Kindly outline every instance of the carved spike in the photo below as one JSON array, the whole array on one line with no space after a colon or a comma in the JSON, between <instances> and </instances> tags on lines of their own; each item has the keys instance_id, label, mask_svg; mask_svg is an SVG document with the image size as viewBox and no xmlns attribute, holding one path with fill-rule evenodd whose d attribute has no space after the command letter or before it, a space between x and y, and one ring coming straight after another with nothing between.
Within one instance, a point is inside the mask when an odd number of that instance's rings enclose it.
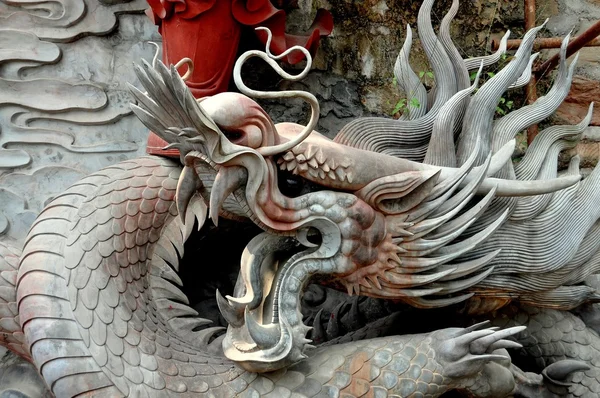
<instances>
[{"instance_id":1,"label":"carved spike","mask_svg":"<svg viewBox=\"0 0 600 398\"><path fill-rule=\"evenodd\" d=\"M259 348L266 349L273 347L278 343L281 337L281 330L279 324L262 325L258 323L252 314L251 315L247 308L244 314L246 327L251 338Z\"/></svg>"},{"instance_id":2,"label":"carved spike","mask_svg":"<svg viewBox=\"0 0 600 398\"><path fill-rule=\"evenodd\" d=\"M316 349L316 346L315 346L311 344L306 343L304 346L304 351L306 351Z\"/></svg>"},{"instance_id":3,"label":"carved spike","mask_svg":"<svg viewBox=\"0 0 600 398\"><path fill-rule=\"evenodd\" d=\"M450 294L458 292L466 289L477 284L491 274L494 268L495 267L490 267L485 271L479 274L473 276L469 278L442 282L434 284L434 285L443 287L439 294Z\"/></svg>"},{"instance_id":4,"label":"carved spike","mask_svg":"<svg viewBox=\"0 0 600 398\"><path fill-rule=\"evenodd\" d=\"M501 249L497 250L479 258L461 263L450 264L446 264L437 268L440 271L444 270L449 267L457 269L450 274L440 279L440 281L445 281L452 280L463 277L481 269L488 264L500 253Z\"/></svg>"},{"instance_id":5,"label":"carved spike","mask_svg":"<svg viewBox=\"0 0 600 398\"><path fill-rule=\"evenodd\" d=\"M464 301L472 297L473 297L474 293L469 293L460 296L447 298L435 299L426 299L422 297L416 297L409 300L411 304L419 308L425 308L423 309L432 308L439 308L448 306L456 304Z\"/></svg>"},{"instance_id":6,"label":"carved spike","mask_svg":"<svg viewBox=\"0 0 600 398\"><path fill-rule=\"evenodd\" d=\"M161 239L165 239L172 244L175 248L179 257L183 257L184 253L183 237L181 234L181 230L180 226L181 220L179 219L174 222L168 223L163 229Z\"/></svg>"},{"instance_id":7,"label":"carved spike","mask_svg":"<svg viewBox=\"0 0 600 398\"><path fill-rule=\"evenodd\" d=\"M343 281L342 283L344 284L347 290L348 297L353 295L353 285L354 284Z\"/></svg>"},{"instance_id":8,"label":"carved spike","mask_svg":"<svg viewBox=\"0 0 600 398\"><path fill-rule=\"evenodd\" d=\"M454 339L454 343L458 346L468 346L474 341L483 337L491 335L495 333L493 330L487 329L477 330L470 332L464 334L455 338Z\"/></svg>"},{"instance_id":9,"label":"carved spike","mask_svg":"<svg viewBox=\"0 0 600 398\"><path fill-rule=\"evenodd\" d=\"M211 192L210 201L209 215L216 227L218 223L218 217L225 199L233 192L245 183L247 179L247 170L238 166L233 166L231 167L221 167L218 172L215 178Z\"/></svg>"},{"instance_id":10,"label":"carved spike","mask_svg":"<svg viewBox=\"0 0 600 398\"><path fill-rule=\"evenodd\" d=\"M371 288L371 284L365 278L361 278L358 280L358 284L363 286L367 288Z\"/></svg>"},{"instance_id":11,"label":"carved spike","mask_svg":"<svg viewBox=\"0 0 600 398\"><path fill-rule=\"evenodd\" d=\"M521 332L527 328L524 326L517 326L494 332L493 334L485 336L474 341L470 345L470 352L473 354L482 354L488 351L489 347L494 343Z\"/></svg>"},{"instance_id":12,"label":"carved spike","mask_svg":"<svg viewBox=\"0 0 600 398\"><path fill-rule=\"evenodd\" d=\"M378 276L376 275L371 275L367 276L368 280L376 287L379 289L382 289L382 287L378 279Z\"/></svg>"},{"instance_id":13,"label":"carved spike","mask_svg":"<svg viewBox=\"0 0 600 398\"><path fill-rule=\"evenodd\" d=\"M226 328L218 326L220 327L212 327L201 330L197 332L194 332L193 337L194 341L198 343L201 346L207 346L212 338L217 334L221 332L226 330Z\"/></svg>"},{"instance_id":14,"label":"carved spike","mask_svg":"<svg viewBox=\"0 0 600 398\"><path fill-rule=\"evenodd\" d=\"M502 349L520 349L523 347L522 344L509 340L501 340L496 342L495 342L490 345L487 352L492 354L495 350Z\"/></svg>"},{"instance_id":15,"label":"carved spike","mask_svg":"<svg viewBox=\"0 0 600 398\"><path fill-rule=\"evenodd\" d=\"M313 328L309 326L302 324L300 325L298 325L298 327L303 334L307 334L309 332L313 330ZM308 340L308 342L311 342L311 340Z\"/></svg>"},{"instance_id":16,"label":"carved spike","mask_svg":"<svg viewBox=\"0 0 600 398\"><path fill-rule=\"evenodd\" d=\"M183 169L178 181L176 191L176 204L180 219L185 224L188 205L193 195L201 188L202 184L200 179L196 173L193 167L185 166Z\"/></svg>"},{"instance_id":17,"label":"carved spike","mask_svg":"<svg viewBox=\"0 0 600 398\"><path fill-rule=\"evenodd\" d=\"M489 320L485 320L485 321L480 322L470 326L464 329L464 333L469 333L482 328L490 324L490 322Z\"/></svg>"},{"instance_id":18,"label":"carved spike","mask_svg":"<svg viewBox=\"0 0 600 398\"><path fill-rule=\"evenodd\" d=\"M198 231L202 228L205 222L207 216L208 210L207 206L203 198L198 195L194 195L188 205L188 211L186 215L186 221L184 226L185 228L183 232L184 239L186 242L191 233L194 224L193 220L194 216L198 222Z\"/></svg>"},{"instance_id":19,"label":"carved spike","mask_svg":"<svg viewBox=\"0 0 600 398\"><path fill-rule=\"evenodd\" d=\"M169 281L173 282L179 286L184 285L177 273L173 269L173 268L166 263L161 257L155 256L152 260L152 266L150 272L151 274L165 279Z\"/></svg>"},{"instance_id":20,"label":"carved spike","mask_svg":"<svg viewBox=\"0 0 600 398\"><path fill-rule=\"evenodd\" d=\"M198 316L198 312L186 305L167 299L162 298L153 300L156 304L158 309L162 311L162 313L166 320L176 317Z\"/></svg>"},{"instance_id":21,"label":"carved spike","mask_svg":"<svg viewBox=\"0 0 600 398\"><path fill-rule=\"evenodd\" d=\"M553 383L559 385L568 386L571 384L562 382L570 375L575 372L590 370L590 366L583 362L579 361L566 359L567 360L561 360L554 363L545 368L542 372L542 375L547 379Z\"/></svg>"},{"instance_id":22,"label":"carved spike","mask_svg":"<svg viewBox=\"0 0 600 398\"><path fill-rule=\"evenodd\" d=\"M420 286L434 282L442 278L447 275L451 274L455 269L449 269L441 272L430 274L422 274L404 273L389 271L385 273L385 279L395 286L414 287Z\"/></svg>"},{"instance_id":23,"label":"carved spike","mask_svg":"<svg viewBox=\"0 0 600 398\"><path fill-rule=\"evenodd\" d=\"M327 339L330 340L335 338L340 335L340 313L344 303L342 302L337 305L332 312L329 317L327 326L326 331Z\"/></svg>"},{"instance_id":24,"label":"carved spike","mask_svg":"<svg viewBox=\"0 0 600 398\"><path fill-rule=\"evenodd\" d=\"M321 343L325 341L326 341L326 335L324 331L321 323L321 319L323 311L322 307L317 313L313 321L312 334L311 333L312 340L316 343ZM352 286L349 283L348 286Z\"/></svg>"},{"instance_id":25,"label":"carved spike","mask_svg":"<svg viewBox=\"0 0 600 398\"><path fill-rule=\"evenodd\" d=\"M150 282L156 298L160 297L172 299L177 300L189 305L189 302L187 297L181 290L171 283L162 278L151 275L150 278Z\"/></svg>"},{"instance_id":26,"label":"carved spike","mask_svg":"<svg viewBox=\"0 0 600 398\"><path fill-rule=\"evenodd\" d=\"M218 307L222 315L229 324L235 327L239 327L243 326L244 322L243 315L230 304L221 294L217 288L216 293L216 299Z\"/></svg>"},{"instance_id":27,"label":"carved spike","mask_svg":"<svg viewBox=\"0 0 600 398\"><path fill-rule=\"evenodd\" d=\"M173 329L182 333L190 333L194 328L207 325L212 323L212 321L206 319L200 318L188 318L176 317L169 320L169 324Z\"/></svg>"},{"instance_id":28,"label":"carved spike","mask_svg":"<svg viewBox=\"0 0 600 398\"><path fill-rule=\"evenodd\" d=\"M169 242L161 239L155 245L154 256L158 256L160 257L172 265L176 269L178 269L178 258L177 253L173 245Z\"/></svg>"}]
</instances>

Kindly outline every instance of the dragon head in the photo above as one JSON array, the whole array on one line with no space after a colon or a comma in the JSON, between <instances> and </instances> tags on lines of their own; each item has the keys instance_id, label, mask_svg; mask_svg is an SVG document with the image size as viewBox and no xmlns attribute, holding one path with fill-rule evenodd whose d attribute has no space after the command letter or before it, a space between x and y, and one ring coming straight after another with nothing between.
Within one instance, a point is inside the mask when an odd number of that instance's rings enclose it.
<instances>
[{"instance_id":1,"label":"dragon head","mask_svg":"<svg viewBox=\"0 0 600 398\"><path fill-rule=\"evenodd\" d=\"M250 219L265 231L250 242L241 258L241 271L233 294L224 298L217 291L217 299L221 312L230 324L223 346L227 356L251 371L271 371L288 365L304 357L309 341L305 336L308 329L302 322L300 299L304 288L314 276L346 288L349 293L399 299L420 307L443 306L462 301L474 295L468 290L493 272L491 263L499 250L468 255L474 248L493 234L506 220L509 209L501 207L488 218L481 217L495 197L535 195L554 192L579 182L579 175L536 181L491 177L512 172L510 160L515 143L512 137L490 146L488 140L475 136L469 156L458 168L427 153L428 164L388 154L361 144L362 137L347 145L312 132L319 117L319 104L314 96L303 91L261 92L250 89L241 80L241 67L250 57L261 57L284 78L294 80L302 79L310 69L310 55L305 49L294 47L277 57L269 53L267 44L267 52L249 51L241 56L234 69L234 79L242 94L225 93L199 100L194 99L174 67L169 69L159 62L154 67L146 63L136 69L147 94L130 87L139 104L131 107L145 125L179 150L183 168L177 189L177 207L183 219L191 200L201 200L208 204L210 217L216 225L219 216ZM530 34L509 66L499 73L472 98L473 109L492 102L491 120L496 104L487 97L501 93L524 72L535 34ZM265 111L251 98L302 98L311 105L311 118L307 126L286 123L275 125ZM455 117L477 85L477 77L474 84L454 93L442 108L433 106L428 119L441 121L429 134L453 136L453 123L445 124L448 115ZM293 77L281 69L275 61L295 50L304 51L308 62L302 73ZM292 174L314 187L307 195L285 195L280 188L278 173ZM479 122L474 113L472 131L480 131ZM459 238L468 228L470 233L466 239ZM438 295L443 297L432 300L424 298Z\"/></svg>"}]
</instances>

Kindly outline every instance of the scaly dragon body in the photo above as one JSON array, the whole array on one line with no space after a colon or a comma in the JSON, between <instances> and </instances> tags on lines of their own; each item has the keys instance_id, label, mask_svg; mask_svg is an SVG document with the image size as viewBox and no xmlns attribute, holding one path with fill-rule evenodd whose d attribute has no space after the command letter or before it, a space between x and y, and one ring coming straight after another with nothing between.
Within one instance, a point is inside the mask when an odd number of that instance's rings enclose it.
<instances>
[{"instance_id":1,"label":"scaly dragon body","mask_svg":"<svg viewBox=\"0 0 600 398\"><path fill-rule=\"evenodd\" d=\"M574 66L566 66L566 37L557 78L547 97L494 121L496 103L507 88L523 86L529 79L536 28L527 33L513 60L476 92L482 67L497 60L498 55L462 61L447 32L458 5L456 0L442 22L438 40L428 19L433 0L426 0L419 14L419 31L438 83L432 104L426 104L425 91L407 63L411 31L397 63L398 84L406 90L414 86L423 103L398 120L364 118L348 124L332 141L313 131L320 113L316 97L302 91L260 92L247 88L241 78L241 67L248 58L261 57L286 79L299 80L310 70L310 54L303 49L309 64L299 76L288 75L276 63L281 56L255 51L242 54L233 73L241 94L225 93L196 101L174 67L147 63L135 68L145 93L132 87L133 111L146 126L180 152L180 162L153 157L125 161L88 176L57 197L39 214L20 252L2 245L0 322L5 344L34 363L55 396L298 396L407 396L437 397L451 390L478 397L579 395L599 388L592 379L600 370L579 351L566 360L550 349L543 351L543 376L524 372L512 364L507 349L532 351L524 328L534 323L514 318L509 329L486 328L484 324L442 329L422 334L379 336L372 328L401 323L396 315L315 348L310 345L301 309L302 292L312 280L354 295L396 300L417 308L448 307L466 314L487 316L511 302L546 307L543 316L558 314L599 298L594 288L581 282L598 271L599 223L600 170L581 181L575 158L566 174L557 176L557 157L589 123L591 112L578 126L554 126L540 133L519 165L510 162L517 132L551 114L568 93ZM232 294L224 297L217 291L216 302L228 325L226 334L190 308L178 271L178 260L196 222L202 227L209 217L216 226L220 218L252 222L264 231L250 241L240 259L240 274ZM296 97L306 100L312 108L309 125L274 124L265 111L250 98ZM583 332L565 331L562 340L581 335L595 343L599 336L584 326ZM308 185L294 194L284 194L287 177ZM568 381L585 380L586 388L569 388ZM570 373L586 369L585 377L573 378ZM480 68L472 85L468 71Z\"/></svg>"}]
</instances>

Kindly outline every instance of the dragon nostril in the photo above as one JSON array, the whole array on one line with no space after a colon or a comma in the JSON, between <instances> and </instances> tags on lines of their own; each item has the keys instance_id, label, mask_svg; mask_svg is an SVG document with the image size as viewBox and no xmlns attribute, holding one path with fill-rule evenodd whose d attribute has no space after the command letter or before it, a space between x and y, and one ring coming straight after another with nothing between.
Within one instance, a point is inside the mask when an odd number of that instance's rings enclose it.
<instances>
[{"instance_id":1,"label":"dragon nostril","mask_svg":"<svg viewBox=\"0 0 600 398\"><path fill-rule=\"evenodd\" d=\"M305 181L301 177L294 175L290 173L283 173L279 172L278 185L280 190L283 195L290 197L296 197L300 196L303 192L305 187Z\"/></svg>"}]
</instances>

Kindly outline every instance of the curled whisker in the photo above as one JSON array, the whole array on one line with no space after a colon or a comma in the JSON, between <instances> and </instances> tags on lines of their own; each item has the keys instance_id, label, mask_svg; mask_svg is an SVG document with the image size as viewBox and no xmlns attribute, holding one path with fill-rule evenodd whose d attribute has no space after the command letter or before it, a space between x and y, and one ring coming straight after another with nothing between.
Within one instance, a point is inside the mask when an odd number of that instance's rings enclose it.
<instances>
[{"instance_id":1,"label":"curled whisker","mask_svg":"<svg viewBox=\"0 0 600 398\"><path fill-rule=\"evenodd\" d=\"M263 30L267 32L267 42L265 51L252 50L244 53L239 57L235 64L233 73L234 81L241 93L250 97L265 99L296 98L300 98L307 102L311 108L311 116L309 122L299 134L293 139L289 141L278 145L261 147L256 150L263 156L272 156L286 151L296 146L306 139L316 126L318 121L320 108L316 97L310 93L298 90L293 90L280 92L264 91L255 90L248 87L243 81L241 74L242 65L251 58L256 57L260 58L269 64L280 77L289 81L298 81L306 77L312 66L312 58L309 51L300 46L294 46L277 56L273 55L269 50L272 38L272 34L268 28L260 27L255 30ZM305 67L302 72L296 75L292 75L284 71L276 61L281 59L293 51L301 51L305 56L307 61Z\"/></svg>"}]
</instances>

